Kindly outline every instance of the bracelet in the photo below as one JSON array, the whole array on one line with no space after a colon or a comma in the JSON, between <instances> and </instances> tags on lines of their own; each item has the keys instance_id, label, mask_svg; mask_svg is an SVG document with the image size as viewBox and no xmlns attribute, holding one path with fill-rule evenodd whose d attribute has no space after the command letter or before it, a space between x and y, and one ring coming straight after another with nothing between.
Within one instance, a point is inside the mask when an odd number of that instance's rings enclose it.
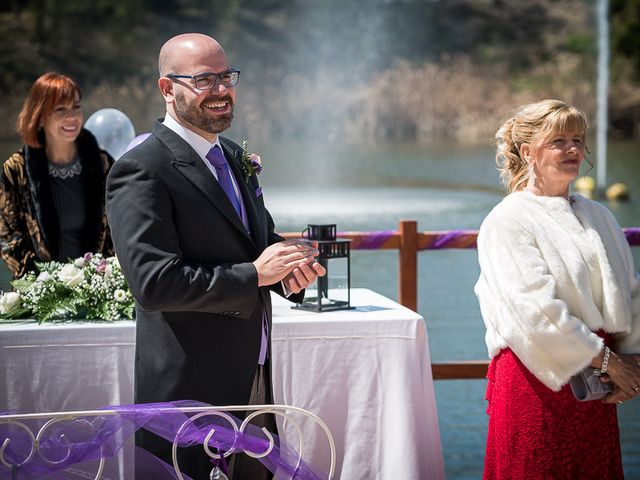
<instances>
[{"instance_id":1,"label":"bracelet","mask_svg":"<svg viewBox=\"0 0 640 480\"><path fill-rule=\"evenodd\" d=\"M604 349L604 353L602 363L600 368L594 368L593 371L594 376L599 377L602 375L607 373L609 359L611 351L609 347L605 346Z\"/></svg>"},{"instance_id":2,"label":"bracelet","mask_svg":"<svg viewBox=\"0 0 640 480\"><path fill-rule=\"evenodd\" d=\"M601 367L600 370L601 374L606 374L607 372L609 359L611 351L609 347L605 346L604 349L604 354Z\"/></svg>"}]
</instances>

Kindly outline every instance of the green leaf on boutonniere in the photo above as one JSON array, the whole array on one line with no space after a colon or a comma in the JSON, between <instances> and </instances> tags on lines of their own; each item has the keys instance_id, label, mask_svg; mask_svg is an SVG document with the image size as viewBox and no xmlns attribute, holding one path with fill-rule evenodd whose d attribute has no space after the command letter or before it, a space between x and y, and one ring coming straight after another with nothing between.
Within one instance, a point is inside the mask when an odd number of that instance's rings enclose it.
<instances>
[{"instance_id":1,"label":"green leaf on boutonniere","mask_svg":"<svg viewBox=\"0 0 640 480\"><path fill-rule=\"evenodd\" d=\"M255 154L248 152L248 143L246 139L243 139L242 144L242 154L241 159L243 174L246 183L248 183L251 176L261 174L262 168L260 157Z\"/></svg>"}]
</instances>

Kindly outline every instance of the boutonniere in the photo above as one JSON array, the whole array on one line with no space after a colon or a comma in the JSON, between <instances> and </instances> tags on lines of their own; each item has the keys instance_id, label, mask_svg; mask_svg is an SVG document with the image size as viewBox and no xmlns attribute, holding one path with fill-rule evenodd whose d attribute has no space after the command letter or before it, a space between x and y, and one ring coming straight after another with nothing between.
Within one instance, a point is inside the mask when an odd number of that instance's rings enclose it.
<instances>
[{"instance_id":1,"label":"boutonniere","mask_svg":"<svg viewBox=\"0 0 640 480\"><path fill-rule=\"evenodd\" d=\"M261 157L253 153L248 153L247 141L245 138L242 142L242 168L246 184L251 176L260 174L262 170Z\"/></svg>"}]
</instances>

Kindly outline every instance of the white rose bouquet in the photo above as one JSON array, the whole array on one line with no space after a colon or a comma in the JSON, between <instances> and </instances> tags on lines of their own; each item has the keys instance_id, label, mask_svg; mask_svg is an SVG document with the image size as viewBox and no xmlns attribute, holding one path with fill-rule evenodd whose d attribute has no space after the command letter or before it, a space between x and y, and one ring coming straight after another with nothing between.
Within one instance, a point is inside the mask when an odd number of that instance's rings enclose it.
<instances>
[{"instance_id":1,"label":"white rose bouquet","mask_svg":"<svg viewBox=\"0 0 640 480\"><path fill-rule=\"evenodd\" d=\"M0 319L34 318L41 323L53 319L64 319L69 320L78 319L103 320L132 319L134 315L134 301L116 257L105 258L98 254L89 253L68 263L53 262L36 264L39 272L30 272L21 278L11 282L16 291L3 293L0 297Z\"/></svg>"}]
</instances>

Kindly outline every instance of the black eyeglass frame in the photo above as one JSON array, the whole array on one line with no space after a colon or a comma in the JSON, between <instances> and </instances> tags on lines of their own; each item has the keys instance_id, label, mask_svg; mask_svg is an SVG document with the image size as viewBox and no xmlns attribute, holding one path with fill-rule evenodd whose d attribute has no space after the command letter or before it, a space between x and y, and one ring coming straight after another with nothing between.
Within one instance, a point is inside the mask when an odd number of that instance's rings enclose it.
<instances>
[{"instance_id":1,"label":"black eyeglass frame","mask_svg":"<svg viewBox=\"0 0 640 480\"><path fill-rule=\"evenodd\" d=\"M193 80L193 87L198 90L203 91L209 90L220 84L224 85L227 88L231 88L238 84L240 74L240 70L233 68L229 68L228 70L218 73L206 72L195 75L189 75L167 74L166 77L172 80L177 79L189 79ZM198 79L212 76L213 80L212 82L208 87L202 88L197 86ZM222 83L222 78L230 74L234 75L231 83L227 84Z\"/></svg>"}]
</instances>

